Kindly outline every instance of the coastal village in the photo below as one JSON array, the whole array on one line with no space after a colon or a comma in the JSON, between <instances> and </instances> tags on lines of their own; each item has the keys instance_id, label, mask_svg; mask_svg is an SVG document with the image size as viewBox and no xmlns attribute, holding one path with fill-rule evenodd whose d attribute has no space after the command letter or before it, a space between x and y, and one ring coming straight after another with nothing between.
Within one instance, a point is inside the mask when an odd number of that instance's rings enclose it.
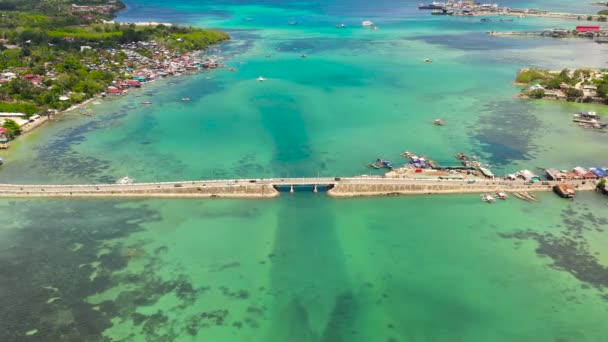
<instances>
[{"instance_id":1,"label":"coastal village","mask_svg":"<svg viewBox=\"0 0 608 342\"><path fill-rule=\"evenodd\" d=\"M229 38L227 34L218 31L179 27L168 23L143 22L117 23L111 20L116 12L124 9L124 3L114 0L92 0L87 4L71 4L62 0L60 5L43 10L51 14L46 17L32 15L32 20L26 21L28 15L21 12L4 12L0 18L0 46L4 49L0 72L0 149L10 149L10 141L48 121L50 117L60 112L75 109L99 97L124 95L132 88L140 88L144 83L170 76L177 76L199 72L204 69L213 69L221 66L219 59L206 54L207 46ZM33 21L37 23L33 28L14 29L20 25L28 25ZM57 20L57 29L53 31L45 28ZM25 1L22 5L27 11L32 5ZM64 21L74 22L72 26L65 26ZM38 31L36 25L45 26L44 30Z\"/></svg>"},{"instance_id":2,"label":"coastal village","mask_svg":"<svg viewBox=\"0 0 608 342\"><path fill-rule=\"evenodd\" d=\"M490 166L482 163L477 156L469 156L463 153L457 153L455 157L461 165L443 166L426 156L405 151L400 156L408 161L403 166L397 167L390 161L379 157L373 162L369 164L370 168L386 171L383 177L391 179L401 179L447 181L459 181L474 184L479 181L495 181L506 188L515 184L532 185L538 183L550 186L550 181L559 183L552 186L552 190L561 197L570 199L574 198L578 184L584 184L588 182L598 185L597 189L604 192L608 190L604 185L608 176L608 167L584 167L578 166L568 170L559 170L555 168L540 169L537 173L527 168L504 176L497 176L491 171ZM496 198L503 199L508 198L507 192L502 191L494 194L484 194L481 199L492 204ZM536 201L535 196L528 192L514 191L515 197L528 201Z\"/></svg>"}]
</instances>

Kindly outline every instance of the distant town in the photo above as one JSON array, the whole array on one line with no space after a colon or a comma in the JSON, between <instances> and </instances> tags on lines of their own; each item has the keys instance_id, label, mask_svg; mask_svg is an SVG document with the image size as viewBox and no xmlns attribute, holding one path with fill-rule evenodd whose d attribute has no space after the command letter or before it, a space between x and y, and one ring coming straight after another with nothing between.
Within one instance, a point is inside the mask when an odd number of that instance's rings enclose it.
<instances>
[{"instance_id":1,"label":"distant town","mask_svg":"<svg viewBox=\"0 0 608 342\"><path fill-rule=\"evenodd\" d=\"M0 13L0 120L0 148L10 148L10 141L21 134L38 126L55 113L73 108L99 96L123 95L131 88L140 88L143 83L163 77L182 74L219 66L218 60L200 53L210 46L230 37L220 31L181 27L169 24L149 22L139 23L117 23L111 20L115 14L124 8L124 4L114 0L92 0L85 4L77 5L65 0L59 0L59 5L48 9L44 3L27 0L4 4Z\"/></svg>"}]
</instances>

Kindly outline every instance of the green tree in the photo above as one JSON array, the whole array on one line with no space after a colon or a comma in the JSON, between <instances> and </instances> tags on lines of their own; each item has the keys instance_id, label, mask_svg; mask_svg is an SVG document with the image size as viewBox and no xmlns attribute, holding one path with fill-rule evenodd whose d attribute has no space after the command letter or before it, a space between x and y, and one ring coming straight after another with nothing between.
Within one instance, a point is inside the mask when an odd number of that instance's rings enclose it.
<instances>
[{"instance_id":1,"label":"green tree","mask_svg":"<svg viewBox=\"0 0 608 342\"><path fill-rule=\"evenodd\" d=\"M9 135L12 135L13 137L21 134L21 130L19 125L14 121L10 119L7 119L4 123L2 127L7 129L9 133Z\"/></svg>"},{"instance_id":2,"label":"green tree","mask_svg":"<svg viewBox=\"0 0 608 342\"><path fill-rule=\"evenodd\" d=\"M536 89L530 92L530 96L537 99L542 99L545 95L545 91L542 89Z\"/></svg>"}]
</instances>

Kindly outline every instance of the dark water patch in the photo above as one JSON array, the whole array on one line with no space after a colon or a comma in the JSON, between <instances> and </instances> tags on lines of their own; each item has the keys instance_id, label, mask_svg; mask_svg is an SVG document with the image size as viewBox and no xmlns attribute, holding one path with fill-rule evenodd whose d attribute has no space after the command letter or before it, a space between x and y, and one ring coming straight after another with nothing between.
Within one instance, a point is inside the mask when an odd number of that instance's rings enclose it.
<instances>
[{"instance_id":1,"label":"dark water patch","mask_svg":"<svg viewBox=\"0 0 608 342\"><path fill-rule=\"evenodd\" d=\"M425 43L444 46L452 49L470 51L488 51L535 48L543 44L537 39L522 39L519 37L494 37L489 35L485 32L470 32L462 34L434 35L419 36L410 38L409 36L404 40L409 40L424 41Z\"/></svg>"},{"instance_id":2,"label":"dark water patch","mask_svg":"<svg viewBox=\"0 0 608 342\"><path fill-rule=\"evenodd\" d=\"M600 222L604 222L604 218L598 218L588 212L578 212L571 207L562 211L562 219L565 227L558 233L537 232L532 230L524 230L513 233L500 233L499 236L507 239L530 240L536 241L538 245L536 251L539 256L547 257L552 260L551 267L569 273L580 281L601 290L608 288L608 267L600 263L590 250L588 242L584 236L585 232L593 230Z\"/></svg>"},{"instance_id":3,"label":"dark water patch","mask_svg":"<svg viewBox=\"0 0 608 342\"><path fill-rule=\"evenodd\" d=\"M38 329L39 333L27 339L34 341L95 341L101 339L101 332L111 326L110 319L118 313L118 308L112 303L103 303L97 310L85 300L93 294L104 291L116 284L111 276L112 270L123 269L126 263L120 260L120 247L104 247L109 253L98 268L98 275L92 282L89 278L93 270L89 263L99 260L96 254L106 240L117 239L141 230L140 225L128 222L135 217L155 217L154 212L145 207L124 209L109 201L72 201L55 200L51 201L18 201L11 204L12 217L24 220L19 230L12 231L0 243L0 296L0 316L6 328L0 330L0 341L22 340L26 331ZM53 296L60 299L46 303ZM79 249L72 248L79 244Z\"/></svg>"},{"instance_id":4,"label":"dark water patch","mask_svg":"<svg viewBox=\"0 0 608 342\"><path fill-rule=\"evenodd\" d=\"M276 50L282 53L304 52L309 54L322 53L338 50L346 50L353 51L353 49L364 49L369 50L369 45L374 41L370 39L353 40L349 39L316 37L318 38L299 38L282 41L276 44L275 45Z\"/></svg>"},{"instance_id":5,"label":"dark water patch","mask_svg":"<svg viewBox=\"0 0 608 342\"><path fill-rule=\"evenodd\" d=\"M356 299L352 293L345 293L337 296L335 299L334 307L331 313L327 324L320 340L329 342L332 341L344 341L348 340L346 335L350 328L354 326L354 322L356 313Z\"/></svg>"},{"instance_id":6,"label":"dark water patch","mask_svg":"<svg viewBox=\"0 0 608 342\"><path fill-rule=\"evenodd\" d=\"M249 292L248 291L243 289L237 290L230 290L228 287L224 286L219 287L219 288L223 296L235 299L245 300L249 298L250 296Z\"/></svg>"},{"instance_id":7,"label":"dark water patch","mask_svg":"<svg viewBox=\"0 0 608 342\"><path fill-rule=\"evenodd\" d=\"M479 142L479 147L474 152L488 157L485 161L493 165L507 165L516 160L529 160L533 158L532 152L539 147L533 144L533 140L541 123L532 114L528 106L523 102L501 101L503 102L494 102L485 106L482 112L487 114L480 116L477 123L471 129L471 137Z\"/></svg>"},{"instance_id":8,"label":"dark water patch","mask_svg":"<svg viewBox=\"0 0 608 342\"><path fill-rule=\"evenodd\" d=\"M220 272L228 269L240 267L242 265L238 262L232 262L234 263L230 263L219 266L215 271Z\"/></svg>"}]
</instances>

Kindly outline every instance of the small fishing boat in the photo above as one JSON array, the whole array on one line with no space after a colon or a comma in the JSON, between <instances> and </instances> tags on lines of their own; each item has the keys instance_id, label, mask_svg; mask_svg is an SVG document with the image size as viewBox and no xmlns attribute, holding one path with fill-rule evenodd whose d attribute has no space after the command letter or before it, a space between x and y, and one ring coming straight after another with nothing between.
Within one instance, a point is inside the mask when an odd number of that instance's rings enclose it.
<instances>
[{"instance_id":1,"label":"small fishing boat","mask_svg":"<svg viewBox=\"0 0 608 342\"><path fill-rule=\"evenodd\" d=\"M427 58L423 60L425 61L423 62L429 63L433 62L433 60L429 58Z\"/></svg>"},{"instance_id":2,"label":"small fishing boat","mask_svg":"<svg viewBox=\"0 0 608 342\"><path fill-rule=\"evenodd\" d=\"M346 25L341 23L341 24L336 25L337 28L341 29L346 27Z\"/></svg>"},{"instance_id":3,"label":"small fishing boat","mask_svg":"<svg viewBox=\"0 0 608 342\"><path fill-rule=\"evenodd\" d=\"M366 20L362 22L362 26L369 27L374 25L372 21Z\"/></svg>"},{"instance_id":4,"label":"small fishing boat","mask_svg":"<svg viewBox=\"0 0 608 342\"><path fill-rule=\"evenodd\" d=\"M492 196L489 194L482 194L481 197L482 201L488 203L492 203L496 202L496 199Z\"/></svg>"},{"instance_id":5,"label":"small fishing boat","mask_svg":"<svg viewBox=\"0 0 608 342\"><path fill-rule=\"evenodd\" d=\"M187 98L182 98L181 101L186 102L190 101L190 98L185 97Z\"/></svg>"},{"instance_id":6,"label":"small fishing boat","mask_svg":"<svg viewBox=\"0 0 608 342\"><path fill-rule=\"evenodd\" d=\"M440 119L435 119L433 123L434 125L443 126L445 125L445 122L444 121Z\"/></svg>"},{"instance_id":7,"label":"small fishing boat","mask_svg":"<svg viewBox=\"0 0 608 342\"><path fill-rule=\"evenodd\" d=\"M456 159L461 160L465 160L469 158L464 154L459 152L455 155Z\"/></svg>"},{"instance_id":8,"label":"small fishing boat","mask_svg":"<svg viewBox=\"0 0 608 342\"><path fill-rule=\"evenodd\" d=\"M150 101L144 101L146 102L142 102L142 104L147 105L149 105L153 103Z\"/></svg>"},{"instance_id":9,"label":"small fishing boat","mask_svg":"<svg viewBox=\"0 0 608 342\"><path fill-rule=\"evenodd\" d=\"M509 197L506 193L502 192L497 192L496 195L498 199L505 200L509 198Z\"/></svg>"},{"instance_id":10,"label":"small fishing boat","mask_svg":"<svg viewBox=\"0 0 608 342\"><path fill-rule=\"evenodd\" d=\"M121 178L118 180L117 180L116 184L121 184L125 185L126 184L130 184L134 183L135 179L129 178L128 176L124 176L126 177Z\"/></svg>"},{"instance_id":11,"label":"small fishing boat","mask_svg":"<svg viewBox=\"0 0 608 342\"><path fill-rule=\"evenodd\" d=\"M402 157L410 159L408 158L410 158L414 155L408 151L404 152L401 155Z\"/></svg>"},{"instance_id":12,"label":"small fishing boat","mask_svg":"<svg viewBox=\"0 0 608 342\"><path fill-rule=\"evenodd\" d=\"M490 22L493 21L489 18L483 18L479 21L484 22Z\"/></svg>"},{"instance_id":13,"label":"small fishing boat","mask_svg":"<svg viewBox=\"0 0 608 342\"><path fill-rule=\"evenodd\" d=\"M529 199L525 197L520 193L519 192L516 192L512 193L515 197L521 200L525 201L529 201Z\"/></svg>"},{"instance_id":14,"label":"small fishing boat","mask_svg":"<svg viewBox=\"0 0 608 342\"><path fill-rule=\"evenodd\" d=\"M379 169L382 167L376 163L371 163L367 165L370 167L375 169Z\"/></svg>"},{"instance_id":15,"label":"small fishing boat","mask_svg":"<svg viewBox=\"0 0 608 342\"><path fill-rule=\"evenodd\" d=\"M534 195L529 192L522 192L524 193L520 193L529 200L531 201L538 202L538 200Z\"/></svg>"},{"instance_id":16,"label":"small fishing boat","mask_svg":"<svg viewBox=\"0 0 608 342\"><path fill-rule=\"evenodd\" d=\"M301 54L301 56L299 57L303 58L307 58L307 55L305 54Z\"/></svg>"},{"instance_id":17,"label":"small fishing boat","mask_svg":"<svg viewBox=\"0 0 608 342\"><path fill-rule=\"evenodd\" d=\"M257 78L257 81L262 82L264 82L266 79L263 77L261 76Z\"/></svg>"},{"instance_id":18,"label":"small fishing boat","mask_svg":"<svg viewBox=\"0 0 608 342\"><path fill-rule=\"evenodd\" d=\"M390 161L382 159L383 158L377 158L375 162L370 165L375 165L379 167L377 168L382 168L393 169L393 165Z\"/></svg>"}]
</instances>

